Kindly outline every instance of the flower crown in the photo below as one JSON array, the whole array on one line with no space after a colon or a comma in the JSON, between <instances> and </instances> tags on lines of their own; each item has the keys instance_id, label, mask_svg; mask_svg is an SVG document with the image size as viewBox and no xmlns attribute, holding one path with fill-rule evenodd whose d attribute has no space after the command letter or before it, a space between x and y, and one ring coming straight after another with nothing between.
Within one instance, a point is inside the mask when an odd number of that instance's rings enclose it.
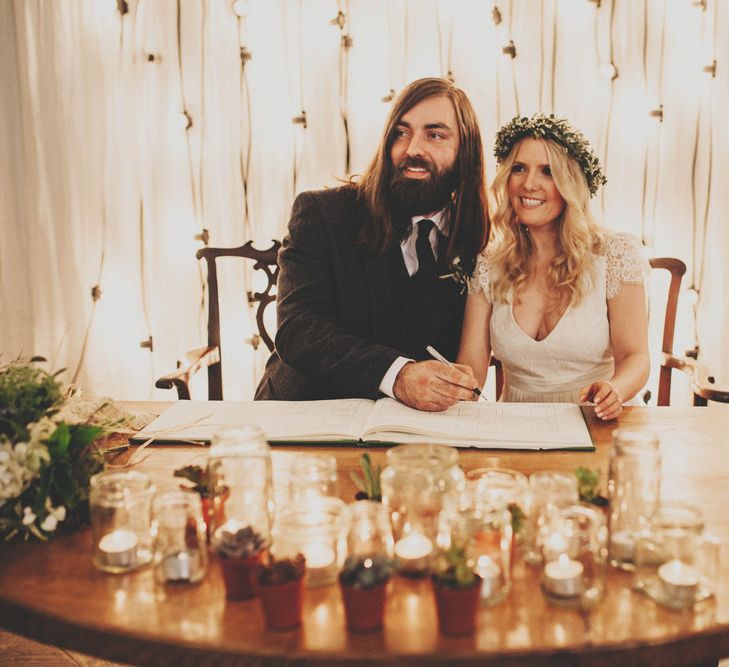
<instances>
[{"instance_id":1,"label":"flower crown","mask_svg":"<svg viewBox=\"0 0 729 667\"><path fill-rule=\"evenodd\" d=\"M515 117L497 132L494 150L494 154L499 164L508 157L515 144L524 138L529 137L553 140L566 150L569 156L576 160L580 166L586 178L591 197L595 195L601 186L607 182L600 165L599 160L585 136L578 130L574 128L566 118L557 117L553 114L547 115L539 113L530 117Z\"/></svg>"}]
</instances>

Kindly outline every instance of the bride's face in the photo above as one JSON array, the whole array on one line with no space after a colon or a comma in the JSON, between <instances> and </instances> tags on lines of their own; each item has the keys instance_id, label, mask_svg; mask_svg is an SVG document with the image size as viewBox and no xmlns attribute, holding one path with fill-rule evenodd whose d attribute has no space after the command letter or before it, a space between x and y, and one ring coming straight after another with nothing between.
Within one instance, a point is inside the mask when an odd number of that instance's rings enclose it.
<instances>
[{"instance_id":1,"label":"bride's face","mask_svg":"<svg viewBox=\"0 0 729 667\"><path fill-rule=\"evenodd\" d=\"M508 194L518 221L533 231L550 226L557 228L557 222L565 209L565 202L553 179L546 149L542 141L527 137L518 144L516 156L508 180Z\"/></svg>"}]
</instances>

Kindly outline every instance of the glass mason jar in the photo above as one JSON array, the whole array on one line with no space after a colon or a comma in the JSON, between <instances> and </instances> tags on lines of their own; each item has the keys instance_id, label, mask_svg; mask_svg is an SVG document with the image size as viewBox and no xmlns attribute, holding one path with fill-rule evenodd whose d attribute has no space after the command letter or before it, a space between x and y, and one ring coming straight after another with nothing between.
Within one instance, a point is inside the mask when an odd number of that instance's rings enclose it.
<instances>
[{"instance_id":1,"label":"glass mason jar","mask_svg":"<svg viewBox=\"0 0 729 667\"><path fill-rule=\"evenodd\" d=\"M467 496L479 498L482 503L494 508L506 507L510 512L512 518L513 540L512 553L514 545L522 543L524 534L524 524L527 516L529 485L528 478L522 473L511 469L495 468L480 468L466 472L467 488Z\"/></svg>"},{"instance_id":2,"label":"glass mason jar","mask_svg":"<svg viewBox=\"0 0 729 667\"><path fill-rule=\"evenodd\" d=\"M450 525L457 518L462 494L465 490L465 476L458 464L458 450L452 447L441 445L419 444L407 444L393 447L386 452L387 464L381 475L382 499L390 514L395 543L394 550L397 568L403 572L424 573L429 569L436 545L446 549L450 541Z\"/></svg>"},{"instance_id":3,"label":"glass mason jar","mask_svg":"<svg viewBox=\"0 0 729 667\"><path fill-rule=\"evenodd\" d=\"M529 478L529 489L527 514L524 526L525 560L532 565L539 565L542 561L542 545L543 529L550 516L556 512L559 508L577 503L579 498L576 476L572 474L553 471L538 471L531 474Z\"/></svg>"},{"instance_id":4,"label":"glass mason jar","mask_svg":"<svg viewBox=\"0 0 729 667\"><path fill-rule=\"evenodd\" d=\"M197 494L187 491L170 491L158 495L153 502L153 531L155 535L155 569L157 579L162 582L177 583L197 583L204 577L207 566L206 526L202 516L201 504Z\"/></svg>"},{"instance_id":5,"label":"glass mason jar","mask_svg":"<svg viewBox=\"0 0 729 667\"><path fill-rule=\"evenodd\" d=\"M151 505L155 490L148 476L138 471L106 471L94 475L90 481L89 501L94 548L93 564L105 572L120 573L127 572L151 562L153 554L153 540L151 526Z\"/></svg>"},{"instance_id":6,"label":"glass mason jar","mask_svg":"<svg viewBox=\"0 0 729 667\"><path fill-rule=\"evenodd\" d=\"M544 525L542 544L543 563L542 588L549 603L557 606L578 609L588 609L598 603L603 596L605 588L605 571L607 559L607 529L603 512L594 506L584 503L577 503L560 509L549 515Z\"/></svg>"},{"instance_id":7,"label":"glass mason jar","mask_svg":"<svg viewBox=\"0 0 729 667\"><path fill-rule=\"evenodd\" d=\"M299 553L303 554L306 560L307 586L311 588L325 586L334 582L344 559L346 550L345 513L346 504L341 499L330 497L314 497L301 500L282 509L277 523L278 529L273 550L276 558L293 558Z\"/></svg>"},{"instance_id":8,"label":"glass mason jar","mask_svg":"<svg viewBox=\"0 0 729 667\"><path fill-rule=\"evenodd\" d=\"M273 513L273 501L271 451L262 430L258 426L247 425L242 427L216 433L212 438L208 462L211 496L215 504L224 504L224 511L215 515L211 532L211 544L215 550L224 535L235 534L246 528L251 528L265 546L270 545Z\"/></svg>"},{"instance_id":9,"label":"glass mason jar","mask_svg":"<svg viewBox=\"0 0 729 667\"><path fill-rule=\"evenodd\" d=\"M661 463L658 437L654 432L644 430L616 429L613 433L613 441L609 456L609 467L608 490L610 505L609 525L610 529L609 555L611 565L626 570L633 570L636 540L640 533L648 527L650 520L658 505L660 493Z\"/></svg>"},{"instance_id":10,"label":"glass mason jar","mask_svg":"<svg viewBox=\"0 0 729 667\"><path fill-rule=\"evenodd\" d=\"M635 549L635 567L633 588L644 593L665 606L676 609L690 607L714 594L718 575L719 543L712 537L704 534L704 524L701 510L693 505L679 503L667 503L659 505L651 520L649 527L637 537Z\"/></svg>"},{"instance_id":11,"label":"glass mason jar","mask_svg":"<svg viewBox=\"0 0 729 667\"><path fill-rule=\"evenodd\" d=\"M394 545L389 513L382 503L369 500L361 500L348 504L347 523L346 552L347 560L358 561L375 557L387 559L392 559Z\"/></svg>"}]
</instances>

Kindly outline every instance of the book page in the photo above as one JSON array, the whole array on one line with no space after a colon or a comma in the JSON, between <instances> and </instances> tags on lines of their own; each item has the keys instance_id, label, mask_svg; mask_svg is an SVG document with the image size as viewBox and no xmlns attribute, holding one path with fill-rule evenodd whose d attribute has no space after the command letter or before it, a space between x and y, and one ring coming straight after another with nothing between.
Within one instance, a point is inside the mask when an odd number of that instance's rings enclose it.
<instances>
[{"instance_id":1,"label":"book page","mask_svg":"<svg viewBox=\"0 0 729 667\"><path fill-rule=\"evenodd\" d=\"M339 399L320 401L178 401L132 438L134 442L145 441L152 437L156 442L209 441L216 432L251 424L261 427L269 441L290 442L329 442L358 441L374 402L366 399Z\"/></svg>"},{"instance_id":2,"label":"book page","mask_svg":"<svg viewBox=\"0 0 729 667\"><path fill-rule=\"evenodd\" d=\"M417 411L391 399L382 399L376 403L368 421L363 439L368 441L399 442L431 442L466 447L495 448L564 449L582 448L595 449L579 406L565 403L505 403L480 401L474 402L462 401L443 412L429 412Z\"/></svg>"}]
</instances>

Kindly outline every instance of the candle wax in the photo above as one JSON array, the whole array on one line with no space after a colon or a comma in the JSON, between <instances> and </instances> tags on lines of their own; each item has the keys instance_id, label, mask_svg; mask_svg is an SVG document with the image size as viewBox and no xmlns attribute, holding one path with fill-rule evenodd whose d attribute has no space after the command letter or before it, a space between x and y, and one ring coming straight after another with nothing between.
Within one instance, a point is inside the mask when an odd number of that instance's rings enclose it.
<instances>
[{"instance_id":1,"label":"candle wax","mask_svg":"<svg viewBox=\"0 0 729 667\"><path fill-rule=\"evenodd\" d=\"M584 569L581 563L568 557L564 552L558 559L547 562L544 567L544 572L543 583L546 590L553 595L560 597L574 597L579 595L582 591L582 576Z\"/></svg>"}]
</instances>

